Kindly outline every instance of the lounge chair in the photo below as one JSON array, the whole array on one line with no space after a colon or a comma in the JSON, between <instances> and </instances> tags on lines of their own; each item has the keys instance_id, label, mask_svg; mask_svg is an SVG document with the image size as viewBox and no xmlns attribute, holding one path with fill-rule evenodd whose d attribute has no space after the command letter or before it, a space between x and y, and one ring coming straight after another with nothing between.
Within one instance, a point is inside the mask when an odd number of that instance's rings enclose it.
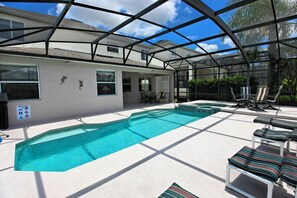
<instances>
[{"instance_id":1,"label":"lounge chair","mask_svg":"<svg viewBox=\"0 0 297 198\"><path fill-rule=\"evenodd\" d=\"M273 127L277 127L287 129L292 130L296 128L297 128L297 122L284 120L271 117L265 116L258 116L252 121L256 123L260 123L273 126Z\"/></svg>"},{"instance_id":2,"label":"lounge chair","mask_svg":"<svg viewBox=\"0 0 297 198\"><path fill-rule=\"evenodd\" d=\"M278 90L277 94L275 96L272 100L268 99L267 100L268 105L263 108L266 109L279 110L273 106L272 105L272 104L276 104L276 103L278 99L280 94L283 87L283 85L281 85Z\"/></svg>"},{"instance_id":3,"label":"lounge chair","mask_svg":"<svg viewBox=\"0 0 297 198\"><path fill-rule=\"evenodd\" d=\"M267 129L269 128L264 128L262 129L258 129L253 133L252 142L252 148L255 148L255 144L256 140L257 139L261 140L261 142L265 141L263 142L278 144L280 147L280 155L283 156L284 150L284 146L286 142L287 144L287 149L291 148L290 147L290 137L292 132L290 131L286 131ZM295 134L297 132L296 130Z\"/></svg>"},{"instance_id":4,"label":"lounge chair","mask_svg":"<svg viewBox=\"0 0 297 198\"><path fill-rule=\"evenodd\" d=\"M257 90L256 96L252 99L249 102L253 104L253 107L249 107L250 110L260 111L264 111L264 109L258 105L263 104L267 104L267 99L269 88L267 87L259 87Z\"/></svg>"},{"instance_id":5,"label":"lounge chair","mask_svg":"<svg viewBox=\"0 0 297 198\"><path fill-rule=\"evenodd\" d=\"M173 183L166 191L161 194L158 198L197 198L199 197L186 190L180 186L176 183Z\"/></svg>"},{"instance_id":6,"label":"lounge chair","mask_svg":"<svg viewBox=\"0 0 297 198\"><path fill-rule=\"evenodd\" d=\"M287 142L287 149L290 149L290 141L292 141L297 142L297 122L290 121L278 119L277 118L267 117L258 116L258 117L254 119L255 124L256 123L260 123L268 125L268 128L264 128L260 130L259 129L254 132L253 140L253 148L255 148L255 139L260 139L261 141L272 142L277 144L280 145L280 155L284 155L283 154L284 143ZM275 130L269 129L269 126L270 126L287 129L291 131L285 131ZM297 153L296 151L296 155L297 157Z\"/></svg>"},{"instance_id":7,"label":"lounge chair","mask_svg":"<svg viewBox=\"0 0 297 198\"><path fill-rule=\"evenodd\" d=\"M231 94L234 102L237 102L237 104L231 107L239 108L244 107L245 107L245 103L246 99L241 97L239 98L235 96L234 92L232 87L230 87Z\"/></svg>"},{"instance_id":8,"label":"lounge chair","mask_svg":"<svg viewBox=\"0 0 297 198\"><path fill-rule=\"evenodd\" d=\"M288 184L288 187L292 188L296 192L297 179L296 175L297 171L297 157L292 155L288 155L284 157L277 155L254 149L245 146L238 152L232 157L228 159L228 163L226 168L226 187L230 188L243 195L247 197L252 197L250 194L238 188L231 184L230 180L230 176L231 170L239 171L240 173L264 183L267 185L267 198L272 198L274 185L280 178L284 182ZM297 193L295 193L295 198L297 198Z\"/></svg>"}]
</instances>

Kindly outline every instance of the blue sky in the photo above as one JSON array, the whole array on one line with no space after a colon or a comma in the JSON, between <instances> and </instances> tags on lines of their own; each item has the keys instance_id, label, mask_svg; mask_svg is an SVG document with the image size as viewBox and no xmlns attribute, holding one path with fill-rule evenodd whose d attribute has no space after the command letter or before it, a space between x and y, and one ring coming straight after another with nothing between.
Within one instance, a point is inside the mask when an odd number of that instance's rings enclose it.
<instances>
[{"instance_id":1,"label":"blue sky","mask_svg":"<svg viewBox=\"0 0 297 198\"><path fill-rule=\"evenodd\" d=\"M187 21L188 21L203 15L180 0L172 0L162 5L153 12L152 12L142 17L168 27L173 27ZM72 6L66 17L75 19L94 26L107 30L111 29L122 22L127 19L127 18L95 11L84 9L78 7ZM144 1L134 0L112 0L112 4L110 0L103 0L99 1L95 0L76 0L79 2L124 12L131 13L137 13L137 12L155 1L156 0L148 0ZM184 35L188 38L194 40L200 39L206 37L215 35L221 32L219 28L209 19L178 30L178 32ZM4 3L2 5L9 7L45 14L57 15L63 9L63 5L47 3ZM117 33L133 36L139 38L143 38L165 30L156 26L144 23L140 21L135 21L126 27L118 31ZM222 39L218 39L201 43L199 43L209 51L215 51L223 49L231 48L233 44L229 38L223 44ZM155 42L162 40L169 40L178 44L187 42L189 41L173 33L170 33L149 41ZM215 10L219 10L227 5L229 0L203 0L208 6ZM195 48L193 44L190 48ZM129 2L129 4L125 4L125 2ZM93 17L95 15L98 17Z\"/></svg>"}]
</instances>

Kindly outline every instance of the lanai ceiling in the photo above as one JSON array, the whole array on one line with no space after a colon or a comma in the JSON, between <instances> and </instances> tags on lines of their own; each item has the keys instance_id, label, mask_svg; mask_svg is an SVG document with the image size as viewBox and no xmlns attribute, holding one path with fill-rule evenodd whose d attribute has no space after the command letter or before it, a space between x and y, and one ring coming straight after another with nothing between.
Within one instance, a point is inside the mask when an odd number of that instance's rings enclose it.
<instances>
[{"instance_id":1,"label":"lanai ceiling","mask_svg":"<svg viewBox=\"0 0 297 198\"><path fill-rule=\"evenodd\" d=\"M120 65L135 65L139 63L129 60L130 52L135 51L141 53L140 49L144 46L149 46L150 50L145 52L147 57L145 64L138 66L145 67L152 67L151 59L156 59L163 62L163 69L178 70L183 63L195 67L195 61L210 59L218 67L225 63L220 59L225 58L236 60L234 64L242 64L247 66L251 63L269 61L273 55L274 60L292 59L297 57L297 1L293 0L167 0L148 0L144 1L130 0L104 0L100 1L90 0L38 0L18 1L8 0L0 2L0 13L13 12L17 9L22 10L23 14L32 19L42 18L47 21L47 26L37 24L30 27L13 27L5 28L2 23L0 29L0 35L10 32L14 32L12 38L0 39L0 53L11 54L17 54L55 58L65 55L64 59L98 62L109 62L108 58L100 55L99 46L112 46L124 49L122 55L112 60ZM66 45L72 43L90 45L90 53L70 55L62 51L54 51L50 46L55 43L63 43ZM41 51L31 48L24 51L14 48L18 45L25 44L43 43L45 48ZM79 40L71 36L75 31L92 33L92 36ZM105 43L110 38L126 41L124 42ZM66 32L63 36L55 37L57 30ZM254 58L250 53L258 51L260 55ZM182 53L182 49L186 49L192 53ZM164 41L168 41L169 45L164 45ZM72 21L76 25L71 25Z\"/></svg>"}]
</instances>

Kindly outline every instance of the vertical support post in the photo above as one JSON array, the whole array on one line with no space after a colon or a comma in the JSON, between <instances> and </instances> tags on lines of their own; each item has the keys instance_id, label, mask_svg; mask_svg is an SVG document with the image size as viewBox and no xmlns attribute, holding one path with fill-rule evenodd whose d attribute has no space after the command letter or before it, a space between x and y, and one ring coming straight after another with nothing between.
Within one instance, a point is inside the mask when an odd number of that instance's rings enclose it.
<instances>
[{"instance_id":1,"label":"vertical support post","mask_svg":"<svg viewBox=\"0 0 297 198\"><path fill-rule=\"evenodd\" d=\"M123 46L122 50L123 48L123 64L125 64L125 48Z\"/></svg>"},{"instance_id":2,"label":"vertical support post","mask_svg":"<svg viewBox=\"0 0 297 198\"><path fill-rule=\"evenodd\" d=\"M249 89L250 85L250 64L247 64L247 81L246 85Z\"/></svg>"},{"instance_id":3,"label":"vertical support post","mask_svg":"<svg viewBox=\"0 0 297 198\"><path fill-rule=\"evenodd\" d=\"M176 81L177 95L177 102L179 102L179 78L178 71L176 71Z\"/></svg>"},{"instance_id":4,"label":"vertical support post","mask_svg":"<svg viewBox=\"0 0 297 198\"><path fill-rule=\"evenodd\" d=\"M277 61L277 69L278 67L277 72L278 72L277 77L277 87L279 87L281 83L280 79L281 81L280 74L280 61Z\"/></svg>"},{"instance_id":5,"label":"vertical support post","mask_svg":"<svg viewBox=\"0 0 297 198\"><path fill-rule=\"evenodd\" d=\"M195 81L195 86L194 99L197 100L197 84ZM197 78L197 69L195 66L194 71L194 79L196 82Z\"/></svg>"},{"instance_id":6,"label":"vertical support post","mask_svg":"<svg viewBox=\"0 0 297 198\"><path fill-rule=\"evenodd\" d=\"M220 68L219 66L217 71L218 79L218 100L219 102L221 98L220 97L221 93L220 95Z\"/></svg>"}]
</instances>

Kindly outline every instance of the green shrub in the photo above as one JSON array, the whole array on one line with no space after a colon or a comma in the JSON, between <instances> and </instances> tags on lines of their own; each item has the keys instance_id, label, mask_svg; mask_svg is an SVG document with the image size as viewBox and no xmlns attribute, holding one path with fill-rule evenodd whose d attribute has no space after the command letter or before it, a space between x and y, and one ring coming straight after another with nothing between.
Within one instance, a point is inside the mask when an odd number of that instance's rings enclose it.
<instances>
[{"instance_id":1,"label":"green shrub","mask_svg":"<svg viewBox=\"0 0 297 198\"><path fill-rule=\"evenodd\" d=\"M215 100L217 99L221 100L230 101L232 97L231 94L229 87L233 88L235 93L240 93L240 87L246 86L246 81L247 81L246 77L239 75L233 75L235 76L223 78L219 80L217 79L202 80L196 79L190 80L189 83L190 100L194 100L195 98L195 90L196 92L196 99L204 99ZM255 93L256 89L258 85L256 78L252 77L251 76L250 81L250 82L252 93ZM220 89L220 97L218 98L218 89Z\"/></svg>"}]
</instances>

